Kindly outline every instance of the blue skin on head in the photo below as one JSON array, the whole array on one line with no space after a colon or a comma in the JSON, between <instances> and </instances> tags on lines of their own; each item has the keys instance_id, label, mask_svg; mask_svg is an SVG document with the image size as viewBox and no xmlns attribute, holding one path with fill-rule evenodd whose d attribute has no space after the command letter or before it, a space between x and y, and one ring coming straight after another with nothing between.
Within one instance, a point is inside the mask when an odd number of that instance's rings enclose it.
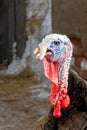
<instances>
[{"instance_id":1,"label":"blue skin on head","mask_svg":"<svg viewBox=\"0 0 87 130\"><path fill-rule=\"evenodd\" d=\"M64 42L63 42L59 39L57 40L55 42L55 40L51 42L48 48L48 50L51 50L52 51L54 56L53 57L52 61L58 61L63 55L65 50L65 46Z\"/></svg>"}]
</instances>

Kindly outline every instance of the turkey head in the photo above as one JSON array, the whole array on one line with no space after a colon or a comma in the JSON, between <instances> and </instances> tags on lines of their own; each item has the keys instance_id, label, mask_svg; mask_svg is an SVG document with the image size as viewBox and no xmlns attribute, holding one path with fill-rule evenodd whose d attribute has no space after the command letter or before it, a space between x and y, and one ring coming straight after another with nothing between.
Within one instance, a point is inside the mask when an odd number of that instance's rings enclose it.
<instances>
[{"instance_id":1,"label":"turkey head","mask_svg":"<svg viewBox=\"0 0 87 130\"><path fill-rule=\"evenodd\" d=\"M61 108L66 108L70 103L70 98L68 94L67 95L68 87L68 72L70 65L71 58L72 54L72 50L73 50L72 44L68 37L66 35L54 34L50 34L45 37L39 45L39 47L35 49L34 53L35 55L38 51L39 53L36 57L43 61L44 71L45 75L52 83L51 91L50 96L50 103L54 106L54 110L53 115L54 117L59 118L61 115Z\"/></svg>"}]
</instances>

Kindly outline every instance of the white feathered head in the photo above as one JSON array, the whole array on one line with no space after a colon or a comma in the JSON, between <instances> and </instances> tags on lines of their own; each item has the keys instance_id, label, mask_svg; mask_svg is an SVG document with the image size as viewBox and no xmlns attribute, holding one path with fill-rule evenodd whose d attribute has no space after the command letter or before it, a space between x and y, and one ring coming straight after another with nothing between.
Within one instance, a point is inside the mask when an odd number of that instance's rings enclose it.
<instances>
[{"instance_id":1,"label":"white feathered head","mask_svg":"<svg viewBox=\"0 0 87 130\"><path fill-rule=\"evenodd\" d=\"M54 108L54 114L52 114L56 117L60 117L61 113L61 111L60 113L61 108L67 107L69 105L70 101L70 99L68 95L67 94L68 78L68 72L70 65L71 58L72 54L72 50L73 50L72 44L68 37L66 35L54 34L50 34L45 37L39 45L39 47L35 49L34 53L37 53L39 50L39 54L37 54L37 58L40 58L38 59L43 60L44 70L44 72L47 78L52 81L52 87L51 91L50 100L51 104L53 104Z\"/></svg>"}]
</instances>

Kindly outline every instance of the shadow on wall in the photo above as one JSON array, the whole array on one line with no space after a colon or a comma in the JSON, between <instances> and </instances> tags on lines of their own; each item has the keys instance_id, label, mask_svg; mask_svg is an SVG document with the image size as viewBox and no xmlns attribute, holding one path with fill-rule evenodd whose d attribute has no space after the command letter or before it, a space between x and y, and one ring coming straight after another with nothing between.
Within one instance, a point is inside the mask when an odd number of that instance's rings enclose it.
<instances>
[{"instance_id":1,"label":"shadow on wall","mask_svg":"<svg viewBox=\"0 0 87 130\"><path fill-rule=\"evenodd\" d=\"M7 63L8 52L7 54L8 51L8 34L9 36L8 29L8 1L4 0L0 0L0 63L6 65Z\"/></svg>"},{"instance_id":2,"label":"shadow on wall","mask_svg":"<svg viewBox=\"0 0 87 130\"><path fill-rule=\"evenodd\" d=\"M73 61L72 65L73 64L72 66L74 70L78 72L80 76L87 80L87 60L84 55L84 51L83 44L81 38L78 37L78 36L71 34L73 35L70 35L68 36L73 44L74 50L73 55L73 59L72 57Z\"/></svg>"}]
</instances>

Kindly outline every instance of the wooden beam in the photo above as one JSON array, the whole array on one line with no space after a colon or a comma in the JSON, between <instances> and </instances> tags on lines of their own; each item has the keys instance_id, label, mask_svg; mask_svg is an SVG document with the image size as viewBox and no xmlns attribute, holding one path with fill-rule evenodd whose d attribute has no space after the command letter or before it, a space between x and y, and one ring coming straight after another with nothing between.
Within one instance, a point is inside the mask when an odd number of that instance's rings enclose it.
<instances>
[{"instance_id":1,"label":"wooden beam","mask_svg":"<svg viewBox=\"0 0 87 130\"><path fill-rule=\"evenodd\" d=\"M26 37L25 30L26 16L25 5L25 1L23 0L9 0L9 55L8 59L9 57L9 63L12 59L12 46L14 42L17 42L17 49L16 47L17 51L17 56L21 58L22 55L24 51L26 43Z\"/></svg>"},{"instance_id":2,"label":"wooden beam","mask_svg":"<svg viewBox=\"0 0 87 130\"><path fill-rule=\"evenodd\" d=\"M15 17L14 13L15 15L14 4L14 0L9 0L9 44L8 57L9 62L11 62L12 58L12 46L15 41Z\"/></svg>"},{"instance_id":3,"label":"wooden beam","mask_svg":"<svg viewBox=\"0 0 87 130\"><path fill-rule=\"evenodd\" d=\"M16 34L17 48L17 54L20 58L21 57L24 51L24 50L26 43L26 35L25 30L26 16L25 5L25 1L23 0L15 0L16 4L15 2L16 12Z\"/></svg>"}]
</instances>

